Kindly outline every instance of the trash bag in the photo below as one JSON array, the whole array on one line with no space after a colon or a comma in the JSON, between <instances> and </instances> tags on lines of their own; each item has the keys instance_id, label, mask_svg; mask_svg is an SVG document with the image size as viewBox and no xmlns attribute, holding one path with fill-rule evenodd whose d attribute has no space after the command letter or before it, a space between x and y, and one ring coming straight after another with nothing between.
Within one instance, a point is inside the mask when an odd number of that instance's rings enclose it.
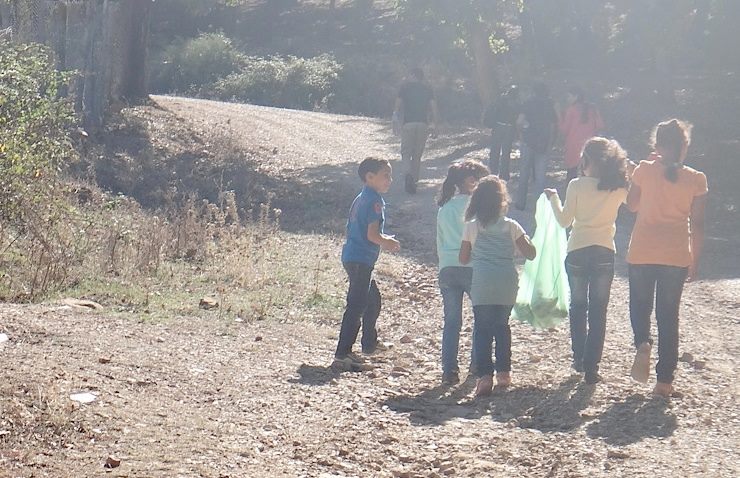
<instances>
[{"instance_id":1,"label":"trash bag","mask_svg":"<svg viewBox=\"0 0 740 478\"><path fill-rule=\"evenodd\" d=\"M543 192L537 201L535 214L536 230L532 242L538 253L533 261L526 261L519 282L519 287L513 316L518 320L528 323L536 328L548 328L556 326L568 315L568 303L570 294L565 266L565 259L567 252L567 240L565 230L558 224L548 200Z\"/></svg>"}]
</instances>

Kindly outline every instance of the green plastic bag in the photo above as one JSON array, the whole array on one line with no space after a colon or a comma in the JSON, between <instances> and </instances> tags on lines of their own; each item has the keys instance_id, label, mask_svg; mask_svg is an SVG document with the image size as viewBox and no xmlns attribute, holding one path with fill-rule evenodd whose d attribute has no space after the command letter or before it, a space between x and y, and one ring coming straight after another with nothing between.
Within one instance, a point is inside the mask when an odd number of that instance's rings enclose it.
<instances>
[{"instance_id":1,"label":"green plastic bag","mask_svg":"<svg viewBox=\"0 0 740 478\"><path fill-rule=\"evenodd\" d=\"M543 192L536 203L536 229L532 242L538 252L534 261L526 261L519 282L519 288L514 313L516 319L529 324L536 328L550 328L558 325L568 314L569 289L565 267L565 259L567 252L567 240L565 230L558 224L548 200Z\"/></svg>"}]
</instances>

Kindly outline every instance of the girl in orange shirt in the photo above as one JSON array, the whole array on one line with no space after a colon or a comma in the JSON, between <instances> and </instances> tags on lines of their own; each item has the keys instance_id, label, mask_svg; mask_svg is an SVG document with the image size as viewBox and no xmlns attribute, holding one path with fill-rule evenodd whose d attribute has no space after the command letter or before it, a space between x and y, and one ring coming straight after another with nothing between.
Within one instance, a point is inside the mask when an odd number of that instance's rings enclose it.
<instances>
[{"instance_id":1,"label":"girl in orange shirt","mask_svg":"<svg viewBox=\"0 0 740 478\"><path fill-rule=\"evenodd\" d=\"M658 330L658 361L656 365L657 383L653 393L666 397L670 396L678 357L679 323L679 308L684 282L695 278L704 241L704 214L708 189L706 175L683 164L690 141L691 125L675 119L658 124L652 135L653 154L635 168L627 201L628 208L637 214L628 252L630 299L630 316L637 352L632 369L632 377L639 381L647 382L650 370L650 355L653 342L650 333L650 318L654 303Z\"/></svg>"}]
</instances>

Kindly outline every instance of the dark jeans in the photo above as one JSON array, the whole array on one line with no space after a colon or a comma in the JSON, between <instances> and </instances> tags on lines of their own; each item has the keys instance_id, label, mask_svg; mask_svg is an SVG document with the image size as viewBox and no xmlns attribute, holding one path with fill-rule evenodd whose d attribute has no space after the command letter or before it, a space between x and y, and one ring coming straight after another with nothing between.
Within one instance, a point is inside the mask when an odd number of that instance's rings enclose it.
<instances>
[{"instance_id":1,"label":"dark jeans","mask_svg":"<svg viewBox=\"0 0 740 478\"><path fill-rule=\"evenodd\" d=\"M493 129L491 139L491 146L489 156L489 168L492 174L498 175L502 179L508 181L510 177L510 162L513 139L514 139L514 127L500 124Z\"/></svg>"},{"instance_id":2,"label":"dark jeans","mask_svg":"<svg viewBox=\"0 0 740 478\"><path fill-rule=\"evenodd\" d=\"M473 307L474 317L473 347L474 353L474 364L478 376L491 375L495 372L509 372L511 368L511 330L509 324L509 319L513 306L509 305L481 305ZM493 340L495 339L495 366L492 360Z\"/></svg>"},{"instance_id":3,"label":"dark jeans","mask_svg":"<svg viewBox=\"0 0 740 478\"><path fill-rule=\"evenodd\" d=\"M537 152L524 143L521 148L520 170L519 185L516 194L516 199L515 206L525 210L530 176L533 176L534 191L536 200L542 193L545 187L546 177L546 172L549 160L549 152Z\"/></svg>"},{"instance_id":4,"label":"dark jeans","mask_svg":"<svg viewBox=\"0 0 740 478\"><path fill-rule=\"evenodd\" d=\"M657 381L665 383L672 383L678 359L679 325L679 307L684 285L689 268L663 265L637 265L629 264L630 316L636 347L645 342L652 343L650 318L654 303L658 332L658 361L656 365Z\"/></svg>"},{"instance_id":5,"label":"dark jeans","mask_svg":"<svg viewBox=\"0 0 740 478\"><path fill-rule=\"evenodd\" d=\"M381 297L376 282L372 278L373 267L362 263L348 262L343 264L349 276L349 289L347 295L347 305L343 316L338 343L335 356L341 358L352 352L352 348L356 340L361 326L363 331L361 343L363 350L370 351L374 349L377 341L376 323L381 309Z\"/></svg>"},{"instance_id":6,"label":"dark jeans","mask_svg":"<svg viewBox=\"0 0 740 478\"><path fill-rule=\"evenodd\" d=\"M575 363L582 363L586 373L596 373L602 356L605 337L607 308L610 297L610 291L614 275L614 267L615 253L611 249L600 246L590 246L569 252L565 262L571 293L569 315L573 357Z\"/></svg>"}]
</instances>

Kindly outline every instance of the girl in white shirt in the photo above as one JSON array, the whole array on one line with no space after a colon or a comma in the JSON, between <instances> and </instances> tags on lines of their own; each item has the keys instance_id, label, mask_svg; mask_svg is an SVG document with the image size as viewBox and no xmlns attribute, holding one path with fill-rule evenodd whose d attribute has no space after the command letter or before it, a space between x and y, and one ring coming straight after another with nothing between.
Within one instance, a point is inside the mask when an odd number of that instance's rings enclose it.
<instances>
[{"instance_id":1,"label":"girl in white shirt","mask_svg":"<svg viewBox=\"0 0 740 478\"><path fill-rule=\"evenodd\" d=\"M562 227L572 227L568 243L566 266L571 293L569 313L574 367L577 372L585 372L584 381L590 385L602 381L598 371L604 344L606 325L606 315L614 273L616 219L621 205L625 202L628 191L628 162L626 154L617 141L595 136L587 141L582 152L583 176L572 180L567 187L565 204L561 205L557 190L545 188L545 193L550 200L555 216Z\"/></svg>"}]
</instances>

